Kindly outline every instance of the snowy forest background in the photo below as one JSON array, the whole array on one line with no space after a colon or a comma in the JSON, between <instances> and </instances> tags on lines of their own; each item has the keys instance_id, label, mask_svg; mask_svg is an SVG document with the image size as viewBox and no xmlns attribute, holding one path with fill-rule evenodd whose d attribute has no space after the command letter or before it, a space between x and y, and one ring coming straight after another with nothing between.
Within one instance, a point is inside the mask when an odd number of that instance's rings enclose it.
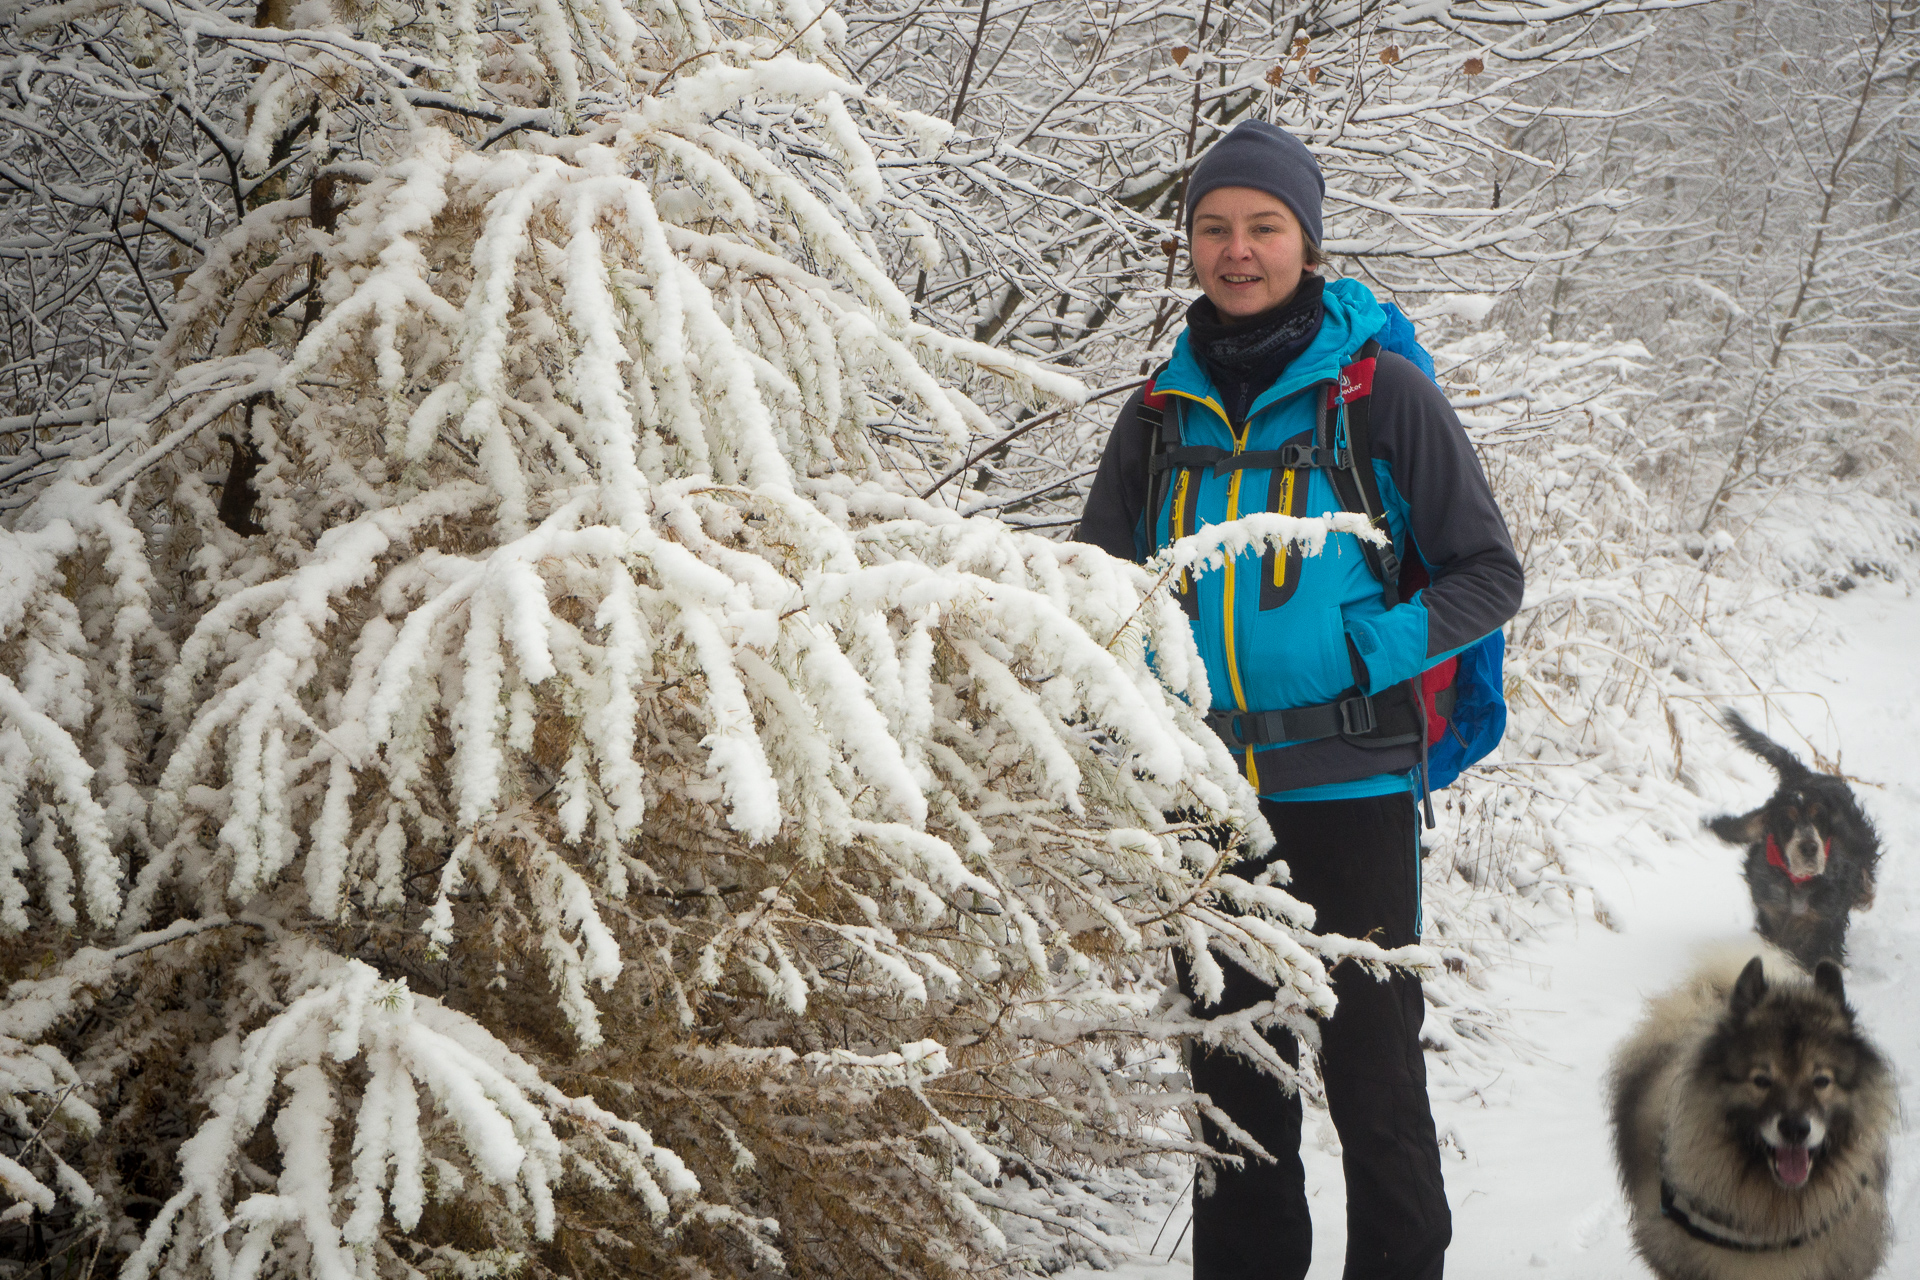
<instances>
[{"instance_id":1,"label":"snowy forest background","mask_svg":"<svg viewBox=\"0 0 1920 1280\"><path fill-rule=\"evenodd\" d=\"M1279 984L1275 1003L1203 1028L1282 1072L1253 1020L1310 1028L1331 959L1416 964L1429 979L1433 1054L1497 1062L1509 1033L1479 984L1539 914L1608 915L1577 870L1587 811L1627 805L1677 826L1715 703L1764 693L1770 600L1899 574L1920 539L1914 487L1920 291L1913 175L1920 17L1912 3L1586 0L1282 5L1031 0L817 6L814 0L74 1L0 4L0 1015L0 1270L54 1276L941 1276L1103 1263L1128 1212L1184 1185L1190 1114L1174 1043L1199 1025L1166 984L1173 954L1222 949ZM1447 797L1427 861L1427 945L1399 955L1307 932L1284 891L1220 872L1261 824L1224 753L1187 708L1205 689L1163 577L1064 542L1118 402L1169 346L1188 298L1178 216L1184 172L1218 132L1254 114L1295 128L1323 160L1332 263L1412 314L1505 502L1530 582L1508 640L1509 740ZM1191 560L1250 537L1321 539L1324 526L1275 518L1179 548Z\"/></svg>"}]
</instances>

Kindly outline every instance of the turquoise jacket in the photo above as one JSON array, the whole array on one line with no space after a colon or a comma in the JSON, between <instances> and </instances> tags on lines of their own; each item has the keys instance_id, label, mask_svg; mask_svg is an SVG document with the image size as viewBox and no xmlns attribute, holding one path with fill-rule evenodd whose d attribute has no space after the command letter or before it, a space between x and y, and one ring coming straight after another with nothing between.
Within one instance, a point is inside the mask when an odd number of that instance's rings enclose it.
<instances>
[{"instance_id":1,"label":"turquoise jacket","mask_svg":"<svg viewBox=\"0 0 1920 1280\"><path fill-rule=\"evenodd\" d=\"M1375 694L1447 659L1499 626L1519 605L1520 567L1478 461L1444 397L1417 368L1395 355L1380 356L1369 417L1375 437L1373 467L1390 532L1402 555L1417 550L1433 573L1433 585L1389 610L1353 534L1330 535L1319 555L1244 552L1226 566L1178 583L1208 675L1215 708L1256 711L1313 706L1334 701L1356 688ZM1243 452L1273 451L1290 442L1311 443L1328 385L1369 338L1397 347L1388 312L1361 283L1343 278L1325 286L1321 329L1303 353L1252 403L1245 423L1231 424L1203 364L1182 334L1154 389L1181 401L1181 442ZM1317 517L1345 510L1325 470L1308 469L1177 470L1158 512L1144 512L1145 485L1128 483L1135 466L1144 476L1144 443L1126 438L1129 414L1124 411L1093 487L1079 537L1138 559L1200 528L1262 510ZM1376 752L1337 740L1305 744L1279 756L1258 752L1268 764L1286 759L1285 777L1263 777L1254 750L1240 752L1247 775L1261 793L1279 799L1325 799L1384 794L1409 789L1418 750ZM1131 546L1121 541L1116 516L1131 516ZM1428 599L1445 596L1439 628Z\"/></svg>"}]
</instances>

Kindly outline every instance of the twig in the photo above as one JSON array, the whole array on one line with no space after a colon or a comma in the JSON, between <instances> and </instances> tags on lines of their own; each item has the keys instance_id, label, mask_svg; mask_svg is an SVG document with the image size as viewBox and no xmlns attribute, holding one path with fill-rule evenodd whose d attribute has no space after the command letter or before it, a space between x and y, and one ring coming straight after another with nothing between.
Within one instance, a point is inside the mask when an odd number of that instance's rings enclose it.
<instances>
[{"instance_id":1,"label":"twig","mask_svg":"<svg viewBox=\"0 0 1920 1280\"><path fill-rule=\"evenodd\" d=\"M645 90L644 96L654 96L661 87L681 69L697 59L719 52L716 48L696 52L683 59L670 68ZM824 7L822 13L826 12Z\"/></svg>"},{"instance_id":2,"label":"twig","mask_svg":"<svg viewBox=\"0 0 1920 1280\"><path fill-rule=\"evenodd\" d=\"M95 1248L86 1265L79 1276L79 1280L91 1280L100 1253L104 1245L107 1232L104 1226L95 1231Z\"/></svg>"},{"instance_id":3,"label":"twig","mask_svg":"<svg viewBox=\"0 0 1920 1280\"><path fill-rule=\"evenodd\" d=\"M1173 1215L1177 1211L1185 1197L1191 1190L1197 1180L1197 1167L1196 1172L1190 1179L1186 1188L1182 1191L1167 1215L1149 1248L1150 1257L1157 1249L1158 1242L1164 1232L1165 1226L1170 1222ZM1174 1246L1176 1250L1179 1242L1177 1238Z\"/></svg>"},{"instance_id":4,"label":"twig","mask_svg":"<svg viewBox=\"0 0 1920 1280\"><path fill-rule=\"evenodd\" d=\"M957 126L967 102L977 58L991 10L992 0L981 0L979 17L973 39L971 43L954 105L949 116L949 123Z\"/></svg>"},{"instance_id":5,"label":"twig","mask_svg":"<svg viewBox=\"0 0 1920 1280\"><path fill-rule=\"evenodd\" d=\"M830 10L833 6L823 4L816 16L804 26L794 33L774 51L773 58L777 58L791 47L819 22Z\"/></svg>"},{"instance_id":6,"label":"twig","mask_svg":"<svg viewBox=\"0 0 1920 1280\"><path fill-rule=\"evenodd\" d=\"M970 517L1024 502L1030 502L1094 474L1097 468L1086 468L1045 484L1001 498L984 501L966 508L961 514Z\"/></svg>"},{"instance_id":7,"label":"twig","mask_svg":"<svg viewBox=\"0 0 1920 1280\"><path fill-rule=\"evenodd\" d=\"M1145 383L1145 377L1112 385L1090 394L1081 404L1065 406L1028 419L992 442L976 451L964 461L949 470L920 493L921 499L927 499L957 476L964 473L987 456L1039 426L1064 414L1124 391L1129 391Z\"/></svg>"},{"instance_id":8,"label":"twig","mask_svg":"<svg viewBox=\"0 0 1920 1280\"><path fill-rule=\"evenodd\" d=\"M109 959L115 963L152 949L214 930L235 927L249 928L265 933L274 933L273 928L264 922L241 918L237 919L219 915L192 921L179 921L163 929L140 935L127 943L106 953Z\"/></svg>"},{"instance_id":9,"label":"twig","mask_svg":"<svg viewBox=\"0 0 1920 1280\"><path fill-rule=\"evenodd\" d=\"M1192 1224L1193 1219L1191 1214L1171 1247L1167 1257L1170 1261Z\"/></svg>"},{"instance_id":10,"label":"twig","mask_svg":"<svg viewBox=\"0 0 1920 1280\"><path fill-rule=\"evenodd\" d=\"M62 1093L34 1133L22 1147L14 1158L16 1163L23 1162L33 1147L39 1143L46 1127L50 1124L60 1108L75 1089L77 1089L80 1082L76 1079Z\"/></svg>"}]
</instances>

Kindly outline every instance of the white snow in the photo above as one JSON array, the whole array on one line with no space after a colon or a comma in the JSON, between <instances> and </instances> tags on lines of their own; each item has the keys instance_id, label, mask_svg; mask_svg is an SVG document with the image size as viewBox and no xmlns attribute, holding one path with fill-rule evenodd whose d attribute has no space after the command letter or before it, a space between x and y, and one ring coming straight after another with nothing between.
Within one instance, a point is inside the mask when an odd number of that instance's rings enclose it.
<instances>
[{"instance_id":1,"label":"white snow","mask_svg":"<svg viewBox=\"0 0 1920 1280\"><path fill-rule=\"evenodd\" d=\"M1553 918L1495 974L1489 998L1505 1010L1517 1042L1504 1065L1431 1068L1430 1084L1455 1228L1447 1272L1474 1280L1617 1280L1651 1274L1633 1258L1605 1120L1604 1079L1614 1047L1640 1015L1643 998L1673 983L1701 948L1750 937L1751 911L1736 851L1704 833L1688 841L1666 841L1636 813L1622 812L1613 856L1579 866L1617 926L1611 930L1590 919ZM1920 967L1920 870L1914 860L1920 817L1920 673L1914 670L1920 599L1909 587L1875 580L1818 605L1824 626L1793 653L1781 679L1771 731L1807 758L1807 743L1840 763L1882 833L1883 857L1875 906L1855 916L1850 934L1848 989L1868 1031L1895 1066L1906 1116L1920 1114L1920 1007L1909 986ZM1344 1205L1336 1138L1324 1112L1308 1109L1303 1150L1316 1230L1311 1280L1337 1280L1345 1245ZM1192 1239L1182 1234L1188 1213L1185 1198L1134 1223L1139 1253L1113 1272L1070 1272L1078 1280L1098 1274L1125 1280L1183 1280L1191 1274ZM1920 1274L1920 1137L1908 1122L1895 1141L1891 1201L1896 1234L1883 1277ZM1699 816L1750 808L1772 790L1765 766L1731 754L1700 772Z\"/></svg>"}]
</instances>

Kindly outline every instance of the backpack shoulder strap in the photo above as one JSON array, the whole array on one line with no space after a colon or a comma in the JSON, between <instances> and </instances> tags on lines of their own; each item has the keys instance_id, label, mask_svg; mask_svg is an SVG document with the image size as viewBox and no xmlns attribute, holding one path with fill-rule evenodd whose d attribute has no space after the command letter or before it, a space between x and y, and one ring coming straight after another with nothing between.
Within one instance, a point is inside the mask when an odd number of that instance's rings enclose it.
<instances>
[{"instance_id":1,"label":"backpack shoulder strap","mask_svg":"<svg viewBox=\"0 0 1920 1280\"><path fill-rule=\"evenodd\" d=\"M1374 472L1370 422L1372 386L1380 344L1370 339L1357 351L1355 359L1341 370L1338 380L1329 387L1327 406L1333 438L1329 443L1337 456L1345 455L1347 465L1333 469L1329 475L1345 509L1364 515L1383 535L1389 532L1385 507ZM1377 545L1363 540L1361 547L1367 566L1381 584L1384 603L1389 609L1399 603L1400 558L1391 544Z\"/></svg>"},{"instance_id":2,"label":"backpack shoulder strap","mask_svg":"<svg viewBox=\"0 0 1920 1280\"><path fill-rule=\"evenodd\" d=\"M1157 387L1159 379L1164 376L1170 366L1170 360L1161 363L1147 379L1143 388L1142 402L1138 412L1140 420L1151 428L1157 428L1162 421L1168 398L1168 394Z\"/></svg>"},{"instance_id":3,"label":"backpack shoulder strap","mask_svg":"<svg viewBox=\"0 0 1920 1280\"><path fill-rule=\"evenodd\" d=\"M1144 509L1149 545L1154 541L1154 529L1170 476L1169 455L1182 447L1180 406L1177 399L1157 389L1157 383L1170 366L1170 360L1161 364L1148 379L1137 415L1140 422L1148 428L1148 450L1144 460L1147 471L1147 499Z\"/></svg>"}]
</instances>

